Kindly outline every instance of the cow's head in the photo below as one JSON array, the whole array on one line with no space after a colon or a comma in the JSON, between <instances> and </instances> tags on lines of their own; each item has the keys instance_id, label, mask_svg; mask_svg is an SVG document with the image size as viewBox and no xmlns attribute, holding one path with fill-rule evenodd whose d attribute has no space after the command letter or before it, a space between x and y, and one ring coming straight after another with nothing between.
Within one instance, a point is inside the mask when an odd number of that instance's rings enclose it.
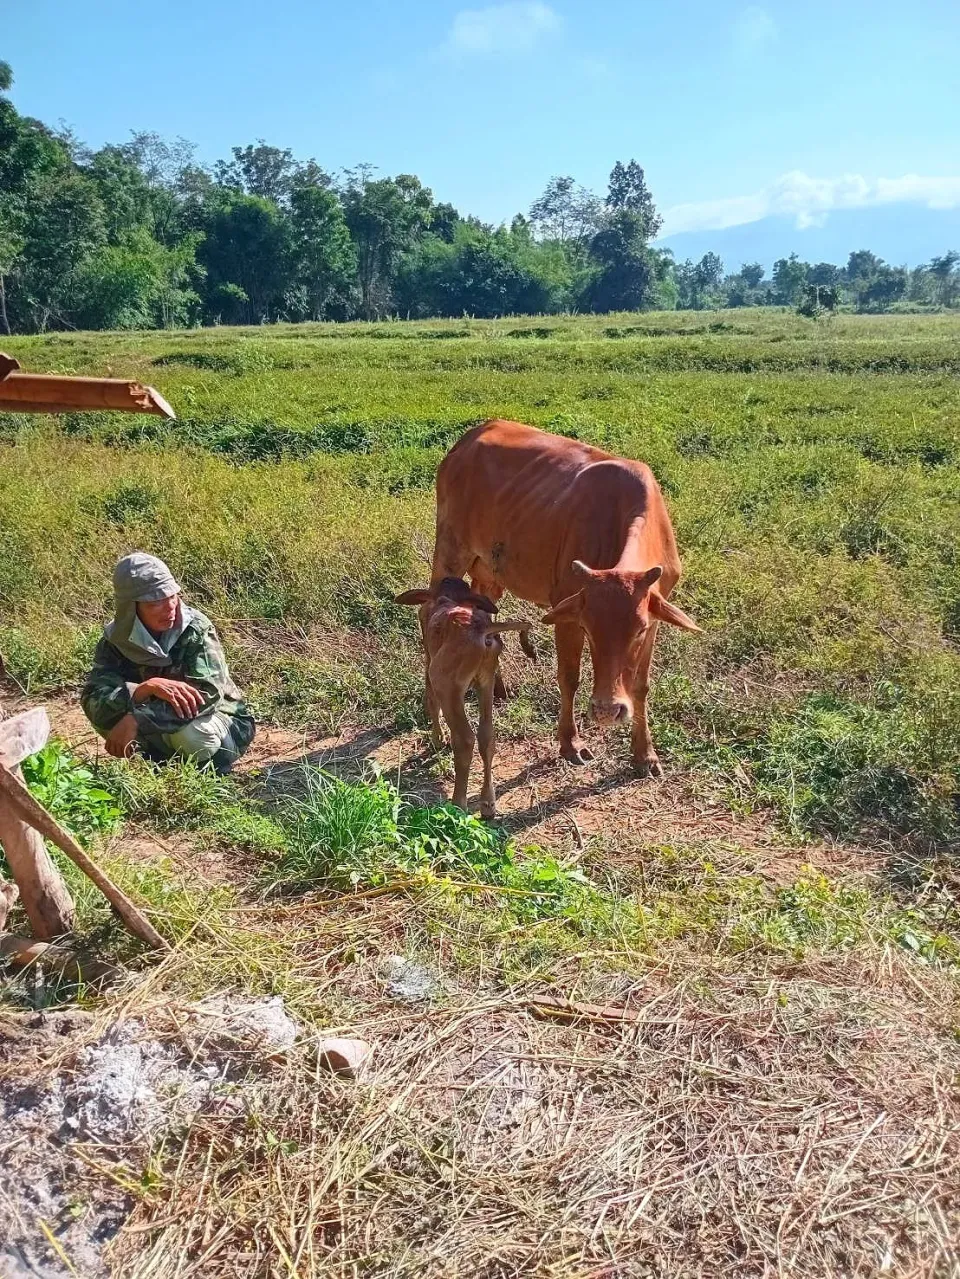
<instances>
[{"instance_id":1,"label":"cow's head","mask_svg":"<svg viewBox=\"0 0 960 1279\"><path fill-rule=\"evenodd\" d=\"M605 570L591 569L580 561L573 561L572 571L581 584L580 589L556 605L542 620L545 624L576 622L584 632L591 651L594 674L594 685L590 704L592 714L599 723L629 722L633 714L633 696L644 640L654 622L661 621L693 633L700 629L688 616L653 589L664 571L659 565L645 571Z\"/></svg>"}]
</instances>

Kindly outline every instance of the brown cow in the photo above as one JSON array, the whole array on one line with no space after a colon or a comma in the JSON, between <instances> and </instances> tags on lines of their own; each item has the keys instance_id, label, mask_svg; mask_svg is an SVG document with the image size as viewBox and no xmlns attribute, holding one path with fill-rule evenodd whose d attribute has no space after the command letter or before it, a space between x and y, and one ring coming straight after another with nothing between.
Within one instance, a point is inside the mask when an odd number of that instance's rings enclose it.
<instances>
[{"instance_id":1,"label":"brown cow","mask_svg":"<svg viewBox=\"0 0 960 1279\"><path fill-rule=\"evenodd\" d=\"M646 719L649 673L659 621L696 633L696 623L667 600L682 572L671 524L657 481L646 464L617 458L597 448L514 422L493 420L466 433L441 463L437 479L437 525L432 582L470 572L473 589L497 601L505 590L550 610L542 620L555 626L561 706L559 733L561 755L576 764L591 758L580 737L573 710L585 637L589 645L595 671L591 710L599 723L633 722L633 758L640 775L662 773Z\"/></svg>"},{"instance_id":2,"label":"brown cow","mask_svg":"<svg viewBox=\"0 0 960 1279\"><path fill-rule=\"evenodd\" d=\"M531 659L536 657L529 638L530 622L494 622L495 604L487 597L474 593L459 576L441 580L429 589L411 590L396 596L395 603L420 606L420 621L424 644L426 705L430 719L434 745L439 748L443 742L440 710L449 725L455 761L454 804L466 809L466 794L475 741L478 740L484 767L484 778L480 802L481 815L491 820L495 815L495 794L492 773L495 738L493 718L494 685L503 644L501 633L518 630L522 646ZM471 684L477 688L479 707L478 731L475 737L463 703Z\"/></svg>"}]
</instances>

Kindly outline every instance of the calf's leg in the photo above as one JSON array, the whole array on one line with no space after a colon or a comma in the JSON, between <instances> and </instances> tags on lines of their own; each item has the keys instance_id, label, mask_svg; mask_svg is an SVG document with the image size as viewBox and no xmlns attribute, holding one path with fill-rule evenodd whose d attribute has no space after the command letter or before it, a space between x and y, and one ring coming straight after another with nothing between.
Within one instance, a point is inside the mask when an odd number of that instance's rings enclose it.
<instances>
[{"instance_id":1,"label":"calf's leg","mask_svg":"<svg viewBox=\"0 0 960 1279\"><path fill-rule=\"evenodd\" d=\"M492 768L496 742L494 721L495 673L477 682L479 709L479 717L477 734L478 744L484 768L484 776L480 799L480 811L483 818L490 820L494 819L496 802Z\"/></svg>"},{"instance_id":2,"label":"calf's leg","mask_svg":"<svg viewBox=\"0 0 960 1279\"><path fill-rule=\"evenodd\" d=\"M583 631L578 623L558 622L555 631L558 671L558 680L561 696L561 708L558 732L561 756L570 762L580 764L592 759L593 755L580 738L574 712L574 700L580 681L580 671L584 640Z\"/></svg>"},{"instance_id":3,"label":"calf's leg","mask_svg":"<svg viewBox=\"0 0 960 1279\"><path fill-rule=\"evenodd\" d=\"M634 717L632 731L632 756L635 769L639 776L660 777L664 773L652 740L648 720L648 700L650 671L659 623L653 622L643 639L634 690Z\"/></svg>"},{"instance_id":4,"label":"calf's leg","mask_svg":"<svg viewBox=\"0 0 960 1279\"><path fill-rule=\"evenodd\" d=\"M444 743L444 738L440 715L439 703L431 676L431 659L427 644L426 617L421 613L420 620L423 645L425 688L424 701L426 711L430 721L431 729L431 740L435 749L440 750Z\"/></svg>"},{"instance_id":5,"label":"calf's leg","mask_svg":"<svg viewBox=\"0 0 960 1279\"><path fill-rule=\"evenodd\" d=\"M453 803L465 810L470 769L476 739L465 710L463 700L464 690L450 689L439 691L444 716L450 728L455 766L455 778Z\"/></svg>"}]
</instances>

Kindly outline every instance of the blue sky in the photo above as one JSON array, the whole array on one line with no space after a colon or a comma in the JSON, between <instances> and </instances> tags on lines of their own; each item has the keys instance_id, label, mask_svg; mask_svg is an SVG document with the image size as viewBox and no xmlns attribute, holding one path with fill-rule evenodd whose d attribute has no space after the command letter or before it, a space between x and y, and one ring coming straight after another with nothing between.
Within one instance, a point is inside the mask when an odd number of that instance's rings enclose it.
<instances>
[{"instance_id":1,"label":"blue sky","mask_svg":"<svg viewBox=\"0 0 960 1279\"><path fill-rule=\"evenodd\" d=\"M668 233L719 230L773 216L790 218L796 230L823 225L834 210L904 207L960 210L960 4L955 0L800 0L747 4L722 0L526 0L488 5L481 0L368 0L350 5L309 0L156 0L14 0L5 7L0 53L15 69L14 100L20 110L51 122L65 120L91 145L124 139L133 128L189 137L207 163L260 136L333 169L365 161L384 173L411 172L460 209L497 222L527 208L552 174L567 173L601 191L614 159L636 157L644 166Z\"/></svg>"}]
</instances>

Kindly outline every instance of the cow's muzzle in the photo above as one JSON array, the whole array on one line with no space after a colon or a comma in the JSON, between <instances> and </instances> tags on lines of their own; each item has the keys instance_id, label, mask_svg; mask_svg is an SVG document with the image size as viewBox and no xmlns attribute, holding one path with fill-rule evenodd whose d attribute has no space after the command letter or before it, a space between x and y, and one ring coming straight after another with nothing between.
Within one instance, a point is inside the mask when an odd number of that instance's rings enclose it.
<instances>
[{"instance_id":1,"label":"cow's muzzle","mask_svg":"<svg viewBox=\"0 0 960 1279\"><path fill-rule=\"evenodd\" d=\"M592 697L590 704L591 715L599 725L608 726L629 723L632 717L632 705L626 700L619 697L606 702Z\"/></svg>"}]
</instances>

